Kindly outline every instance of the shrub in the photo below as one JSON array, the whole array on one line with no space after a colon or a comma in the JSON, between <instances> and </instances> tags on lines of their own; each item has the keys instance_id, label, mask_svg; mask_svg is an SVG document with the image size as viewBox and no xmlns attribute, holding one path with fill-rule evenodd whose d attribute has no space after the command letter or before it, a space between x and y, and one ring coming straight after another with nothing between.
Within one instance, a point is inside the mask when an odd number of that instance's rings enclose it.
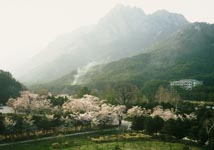
<instances>
[{"instance_id":1,"label":"shrub","mask_svg":"<svg viewBox=\"0 0 214 150\"><path fill-rule=\"evenodd\" d=\"M183 148L183 150L191 150L186 144Z\"/></svg>"},{"instance_id":2,"label":"shrub","mask_svg":"<svg viewBox=\"0 0 214 150\"><path fill-rule=\"evenodd\" d=\"M120 150L122 149L118 146L120 145L116 145L114 149L115 150Z\"/></svg>"},{"instance_id":3,"label":"shrub","mask_svg":"<svg viewBox=\"0 0 214 150\"><path fill-rule=\"evenodd\" d=\"M69 142L67 141L66 140L63 144L62 142L62 146L67 147L69 146Z\"/></svg>"},{"instance_id":4,"label":"shrub","mask_svg":"<svg viewBox=\"0 0 214 150\"><path fill-rule=\"evenodd\" d=\"M0 141L1 141L5 140L5 136L1 135L0 136Z\"/></svg>"},{"instance_id":5,"label":"shrub","mask_svg":"<svg viewBox=\"0 0 214 150\"><path fill-rule=\"evenodd\" d=\"M53 148L51 149L56 149L60 148L60 143L56 142L57 143L52 143L51 147Z\"/></svg>"}]
</instances>

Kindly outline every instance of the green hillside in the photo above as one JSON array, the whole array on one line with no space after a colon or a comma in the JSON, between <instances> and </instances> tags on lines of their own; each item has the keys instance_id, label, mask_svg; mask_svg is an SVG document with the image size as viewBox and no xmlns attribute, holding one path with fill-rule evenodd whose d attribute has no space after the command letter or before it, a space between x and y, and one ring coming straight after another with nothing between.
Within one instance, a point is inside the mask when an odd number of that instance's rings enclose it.
<instances>
[{"instance_id":1,"label":"green hillside","mask_svg":"<svg viewBox=\"0 0 214 150\"><path fill-rule=\"evenodd\" d=\"M0 104L5 104L10 97L15 97L19 96L19 93L23 88L22 84L17 81L12 76L9 72L6 72L2 70L0 70Z\"/></svg>"},{"instance_id":2,"label":"green hillside","mask_svg":"<svg viewBox=\"0 0 214 150\"><path fill-rule=\"evenodd\" d=\"M82 85L86 85L90 87L103 89L107 85L111 84L115 84L123 82L135 84L141 88L144 87L145 92L145 86L151 86L156 85L155 91L159 85L163 84L167 85L169 81L181 79L186 78L192 78L202 80L211 93L214 91L214 71L214 25L210 24L202 23L195 23L190 25L189 25L175 33L161 43L150 48L147 53L124 59L104 65L100 65L93 68L83 76L79 77L79 83ZM49 88L55 89L55 91L59 91L66 88L71 87L70 82L71 84L73 77L73 73L66 76L51 83L44 85ZM60 90L55 88L61 86ZM199 87L200 91L205 88L200 88Z\"/></svg>"},{"instance_id":3,"label":"green hillside","mask_svg":"<svg viewBox=\"0 0 214 150\"><path fill-rule=\"evenodd\" d=\"M90 78L85 78L85 83L100 82L114 82L132 80L142 80L144 81L157 79L160 80L174 80L182 78L197 78L199 79L204 77L209 76L214 74L214 25L211 25L203 23L195 23L174 34L170 37L160 44L155 46L149 53L143 54L130 58L124 59L120 61L108 64L98 71L95 69L87 75Z\"/></svg>"}]
</instances>

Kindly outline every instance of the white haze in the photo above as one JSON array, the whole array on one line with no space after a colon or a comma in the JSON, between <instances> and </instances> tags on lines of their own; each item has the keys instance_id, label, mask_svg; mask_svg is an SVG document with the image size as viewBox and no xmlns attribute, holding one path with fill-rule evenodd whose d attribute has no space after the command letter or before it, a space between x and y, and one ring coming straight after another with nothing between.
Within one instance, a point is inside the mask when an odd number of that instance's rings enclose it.
<instances>
[{"instance_id":1,"label":"white haze","mask_svg":"<svg viewBox=\"0 0 214 150\"><path fill-rule=\"evenodd\" d=\"M86 74L91 68L99 64L101 64L95 61L92 62L91 62L86 65L82 67L77 69L77 74L74 75L74 79L72 83L70 84L72 85L76 85L81 83L80 78Z\"/></svg>"},{"instance_id":2,"label":"white haze","mask_svg":"<svg viewBox=\"0 0 214 150\"><path fill-rule=\"evenodd\" d=\"M214 12L213 8L214 4L214 0L187 0L159 0L161 1L153 0L78 0L0 0L0 69L10 70L13 73L17 66L25 62L44 48L47 44L53 40L59 35L65 33L70 32L79 27L97 23L99 19L103 16L113 7L118 3L122 3L126 5L136 6L142 8L147 13L151 13L159 9L165 9L169 11L183 14L190 22L201 21L214 23Z\"/></svg>"},{"instance_id":3,"label":"white haze","mask_svg":"<svg viewBox=\"0 0 214 150\"><path fill-rule=\"evenodd\" d=\"M74 78L71 84L72 85L77 85L81 84L81 81L82 77L83 77L94 67L98 65L106 64L110 61L107 57L105 60L99 61L94 61L90 62L86 65L77 69L77 72L74 76Z\"/></svg>"}]
</instances>

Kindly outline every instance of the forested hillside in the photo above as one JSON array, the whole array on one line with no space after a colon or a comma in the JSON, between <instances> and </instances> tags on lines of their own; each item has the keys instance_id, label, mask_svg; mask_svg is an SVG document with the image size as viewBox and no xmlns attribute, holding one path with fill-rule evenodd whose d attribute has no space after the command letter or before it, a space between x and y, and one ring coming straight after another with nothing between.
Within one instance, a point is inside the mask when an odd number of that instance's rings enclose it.
<instances>
[{"instance_id":1,"label":"forested hillside","mask_svg":"<svg viewBox=\"0 0 214 150\"><path fill-rule=\"evenodd\" d=\"M149 88L155 86L155 91L161 85L167 85L170 81L175 80L186 78L192 78L197 79L203 81L205 87L209 89L208 93L210 97L202 90L206 88L198 88L197 93L202 92L201 94L207 96L203 96L199 99L205 98L207 100L213 100L212 94L210 94L214 92L213 88L214 84L214 38L214 25L210 24L202 23L195 23L185 27L172 35L164 41L156 45L148 50L149 52L136 56L107 64L108 65L101 65L93 67L88 73L83 76L79 78L79 85L86 85L93 88L104 89L107 85L116 84L120 82L126 82L136 85L141 88L144 88L145 92ZM74 77L75 73L74 72L68 75L67 75L62 78L57 80L57 84L59 88L56 90L54 87L54 83L55 81L50 84L44 85L49 88L52 87L53 90L58 91L62 90L69 87ZM196 95L191 98L195 97L199 98L200 96ZM183 94L184 98L189 98L185 96L184 92Z\"/></svg>"},{"instance_id":2,"label":"forested hillside","mask_svg":"<svg viewBox=\"0 0 214 150\"><path fill-rule=\"evenodd\" d=\"M0 104L5 104L10 97L15 97L19 96L19 92L23 89L23 85L20 83L15 79L13 77L11 74L11 73L1 70L0 71Z\"/></svg>"}]
</instances>

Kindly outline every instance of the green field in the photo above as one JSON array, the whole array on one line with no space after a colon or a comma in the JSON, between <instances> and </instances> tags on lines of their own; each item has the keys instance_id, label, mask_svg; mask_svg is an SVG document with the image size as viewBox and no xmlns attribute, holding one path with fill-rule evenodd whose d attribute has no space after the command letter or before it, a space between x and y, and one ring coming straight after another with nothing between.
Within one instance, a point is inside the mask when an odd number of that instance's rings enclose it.
<instances>
[{"instance_id":1,"label":"green field","mask_svg":"<svg viewBox=\"0 0 214 150\"><path fill-rule=\"evenodd\" d=\"M92 138L102 136L107 136L110 134L108 133L101 133L99 134L90 134L72 137L67 137L59 136L58 138L50 140L33 142L22 144L16 144L5 146L1 146L0 149L3 150L183 150L183 149L185 145L180 143L176 143L164 142L148 138L133 140L122 140L116 141L118 140L106 142L94 142L90 139ZM192 146L188 147L192 150L201 150L201 148Z\"/></svg>"},{"instance_id":2,"label":"green field","mask_svg":"<svg viewBox=\"0 0 214 150\"><path fill-rule=\"evenodd\" d=\"M120 142L100 143L91 143L89 142L82 145L78 146L78 144L72 145L65 147L58 148L58 149L65 150L115 150L113 149L117 150L117 146L118 147L122 150L183 150L184 145L179 143L172 143L156 141L134 141L130 142ZM50 150L55 149L51 147L51 142L49 141L47 142L36 142L25 144L23 144L8 146L1 147L1 150ZM190 147L191 150L200 150L200 148L194 147Z\"/></svg>"}]
</instances>

